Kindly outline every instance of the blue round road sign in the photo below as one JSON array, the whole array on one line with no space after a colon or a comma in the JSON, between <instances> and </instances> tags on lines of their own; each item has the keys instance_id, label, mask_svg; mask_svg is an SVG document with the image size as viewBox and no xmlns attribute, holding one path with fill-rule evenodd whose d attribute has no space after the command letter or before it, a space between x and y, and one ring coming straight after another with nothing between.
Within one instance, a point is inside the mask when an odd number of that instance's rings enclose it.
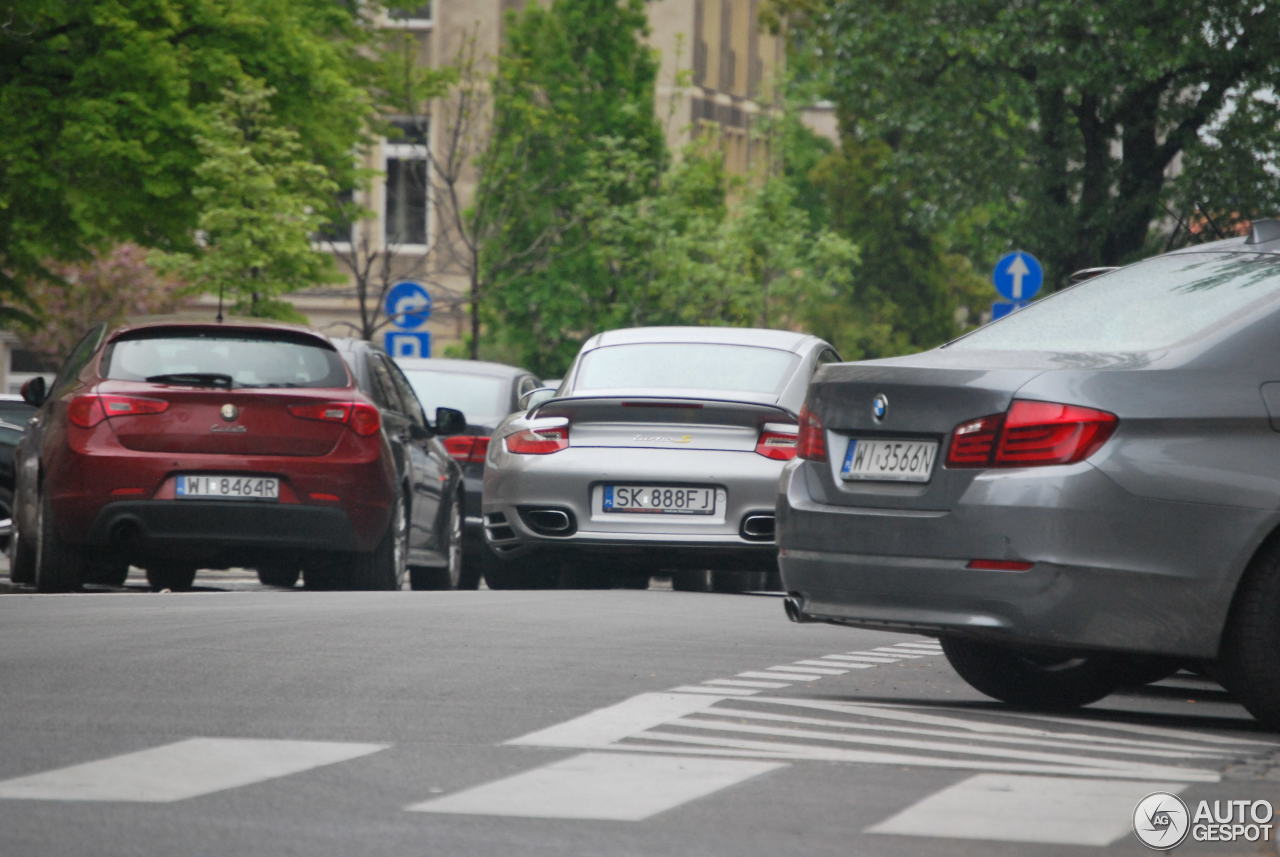
<instances>
[{"instance_id":1,"label":"blue round road sign","mask_svg":"<svg viewBox=\"0 0 1280 857\"><path fill-rule=\"evenodd\" d=\"M422 326L431 315L432 303L430 295L424 286L414 281L402 281L394 285L388 291L385 302L385 311L395 326L404 329L410 329Z\"/></svg>"},{"instance_id":2,"label":"blue round road sign","mask_svg":"<svg viewBox=\"0 0 1280 857\"><path fill-rule=\"evenodd\" d=\"M1043 282L1043 269L1039 261L1031 254L1021 251L1014 251L1001 257L995 266L992 275L992 280L998 292L1008 300L1017 302L1030 300L1039 290Z\"/></svg>"}]
</instances>

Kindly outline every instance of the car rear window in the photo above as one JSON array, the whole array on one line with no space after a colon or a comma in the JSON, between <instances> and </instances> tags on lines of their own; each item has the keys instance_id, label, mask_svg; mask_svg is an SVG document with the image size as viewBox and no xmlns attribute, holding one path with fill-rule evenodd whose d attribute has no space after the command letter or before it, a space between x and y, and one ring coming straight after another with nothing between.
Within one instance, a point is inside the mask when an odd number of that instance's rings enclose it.
<instances>
[{"instance_id":1,"label":"car rear window","mask_svg":"<svg viewBox=\"0 0 1280 857\"><path fill-rule=\"evenodd\" d=\"M1232 317L1251 314L1257 305L1273 300L1280 291L1280 260L1272 254L1189 253L1157 257L1084 282L1038 302L949 344L946 348L963 349L1080 352L1129 352L1157 350L1188 340Z\"/></svg>"},{"instance_id":2,"label":"car rear window","mask_svg":"<svg viewBox=\"0 0 1280 857\"><path fill-rule=\"evenodd\" d=\"M228 375L235 387L342 387L348 385L348 374L342 359L334 349L309 337L270 332L142 330L126 334L109 345L103 356L102 373L105 378L137 381L168 375Z\"/></svg>"},{"instance_id":3,"label":"car rear window","mask_svg":"<svg viewBox=\"0 0 1280 857\"><path fill-rule=\"evenodd\" d=\"M778 394L800 359L793 353L776 349L741 345L698 343L637 343L596 348L583 356L574 384L574 391L615 388L677 388L765 394Z\"/></svg>"},{"instance_id":4,"label":"car rear window","mask_svg":"<svg viewBox=\"0 0 1280 857\"><path fill-rule=\"evenodd\" d=\"M402 369L420 400L428 409L444 406L462 411L470 424L485 425L498 423L509 413L511 380L505 378L479 374L451 373L413 369Z\"/></svg>"}]
</instances>

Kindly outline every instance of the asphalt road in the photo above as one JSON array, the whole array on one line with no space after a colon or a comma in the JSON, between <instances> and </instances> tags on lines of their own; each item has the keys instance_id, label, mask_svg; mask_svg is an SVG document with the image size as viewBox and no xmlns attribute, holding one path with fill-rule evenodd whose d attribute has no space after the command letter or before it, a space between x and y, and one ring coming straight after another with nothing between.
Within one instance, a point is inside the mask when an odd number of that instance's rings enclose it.
<instances>
[{"instance_id":1,"label":"asphalt road","mask_svg":"<svg viewBox=\"0 0 1280 857\"><path fill-rule=\"evenodd\" d=\"M1070 717L1039 716L993 704L960 682L926 638L786 623L778 596L680 593L666 590L343 593L267 590L248 577L201 577L207 591L152 595L133 579L125 590L42 597L10 586L0 601L0 849L4 857L301 855L490 856L749 855L986 855L1148 853L1132 833L1134 808L1151 791L1178 794L1191 807L1200 799L1280 801L1280 736L1262 733L1215 684L1188 675L1113 696ZM1275 843L1188 843L1177 854L1274 854Z\"/></svg>"}]
</instances>

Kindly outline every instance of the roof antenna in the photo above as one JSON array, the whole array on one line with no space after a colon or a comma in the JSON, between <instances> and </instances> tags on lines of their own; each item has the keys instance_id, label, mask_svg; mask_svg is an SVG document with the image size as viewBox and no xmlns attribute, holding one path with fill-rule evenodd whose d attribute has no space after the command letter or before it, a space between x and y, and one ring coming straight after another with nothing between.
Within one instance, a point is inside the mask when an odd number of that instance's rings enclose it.
<instances>
[{"instance_id":1,"label":"roof antenna","mask_svg":"<svg viewBox=\"0 0 1280 857\"><path fill-rule=\"evenodd\" d=\"M223 299L224 283L220 281L219 285L218 308L216 318L216 322L221 323L223 322Z\"/></svg>"},{"instance_id":2,"label":"roof antenna","mask_svg":"<svg viewBox=\"0 0 1280 857\"><path fill-rule=\"evenodd\" d=\"M1217 238L1222 239L1226 238L1209 214L1205 210L1203 206L1199 201L1195 205L1202 215L1213 230Z\"/></svg>"}]
</instances>

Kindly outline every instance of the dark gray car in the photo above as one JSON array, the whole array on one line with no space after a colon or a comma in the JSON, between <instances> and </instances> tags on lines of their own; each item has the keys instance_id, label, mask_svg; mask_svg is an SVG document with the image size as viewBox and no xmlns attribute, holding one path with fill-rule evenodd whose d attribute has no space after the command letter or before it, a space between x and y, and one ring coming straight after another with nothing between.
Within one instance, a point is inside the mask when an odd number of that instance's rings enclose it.
<instances>
[{"instance_id":1,"label":"dark gray car","mask_svg":"<svg viewBox=\"0 0 1280 857\"><path fill-rule=\"evenodd\" d=\"M1280 226L1263 220L1248 235L1147 259L1075 286L939 348L912 356L822 367L814 379L801 421L798 457L784 474L779 504L780 562L791 618L911 631L939 637L952 666L975 688L1010 703L1055 709L1087 704L1136 679L1150 678L1188 661L1216 662L1220 676L1257 718L1280 728Z\"/></svg>"}]
</instances>

